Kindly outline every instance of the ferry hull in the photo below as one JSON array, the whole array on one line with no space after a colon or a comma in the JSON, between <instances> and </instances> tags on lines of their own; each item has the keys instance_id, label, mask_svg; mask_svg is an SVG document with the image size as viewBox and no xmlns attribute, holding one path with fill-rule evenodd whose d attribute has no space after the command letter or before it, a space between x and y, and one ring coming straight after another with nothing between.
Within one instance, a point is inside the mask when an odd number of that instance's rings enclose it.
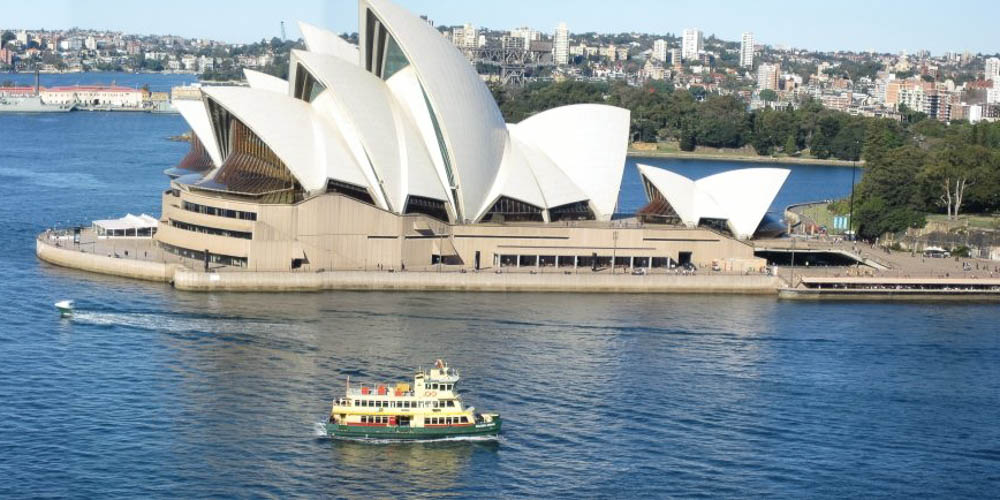
<instances>
[{"instance_id":1,"label":"ferry hull","mask_svg":"<svg viewBox=\"0 0 1000 500\"><path fill-rule=\"evenodd\" d=\"M460 427L436 428L384 427L342 425L330 423L326 425L327 433L332 437L338 438L384 440L431 440L464 437L486 437L495 436L500 433L502 422L496 417L493 422Z\"/></svg>"}]
</instances>

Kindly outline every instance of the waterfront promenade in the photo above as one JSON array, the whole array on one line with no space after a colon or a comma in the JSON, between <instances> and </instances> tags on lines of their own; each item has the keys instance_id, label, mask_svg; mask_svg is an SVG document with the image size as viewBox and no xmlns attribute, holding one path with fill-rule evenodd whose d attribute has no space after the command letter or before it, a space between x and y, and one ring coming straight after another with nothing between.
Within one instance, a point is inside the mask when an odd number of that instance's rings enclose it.
<instances>
[{"instance_id":1,"label":"waterfront promenade","mask_svg":"<svg viewBox=\"0 0 1000 500\"><path fill-rule=\"evenodd\" d=\"M758 273L752 274L707 272L657 271L635 274L619 269L561 271L550 268L523 268L485 269L479 272L451 267L410 268L406 271L349 270L313 273L307 272L255 272L213 264L206 273L203 262L162 252L151 239L117 240L98 240L90 230L83 230L78 245L70 234L53 232L42 233L36 240L36 254L41 260L58 266L109 275L170 284L180 290L207 292L218 291L241 292L305 292L329 290L524 292L615 293L774 295L785 283L778 277Z\"/></svg>"}]
</instances>

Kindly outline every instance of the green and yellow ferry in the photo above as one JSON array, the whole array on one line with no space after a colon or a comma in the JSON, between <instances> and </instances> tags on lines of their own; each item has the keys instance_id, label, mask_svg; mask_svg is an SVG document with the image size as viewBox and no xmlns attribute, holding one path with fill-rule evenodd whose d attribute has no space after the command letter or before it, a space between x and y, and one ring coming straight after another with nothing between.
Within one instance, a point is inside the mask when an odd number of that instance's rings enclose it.
<instances>
[{"instance_id":1,"label":"green and yellow ferry","mask_svg":"<svg viewBox=\"0 0 1000 500\"><path fill-rule=\"evenodd\" d=\"M345 397L334 401L326 428L329 435L338 438L382 440L429 440L464 437L496 437L501 431L501 419L499 414L476 413L474 407L465 407L456 389L460 377L458 371L449 367L443 360L437 360L433 368L429 370L419 370L414 377L413 384L406 383L351 386L349 378Z\"/></svg>"}]
</instances>

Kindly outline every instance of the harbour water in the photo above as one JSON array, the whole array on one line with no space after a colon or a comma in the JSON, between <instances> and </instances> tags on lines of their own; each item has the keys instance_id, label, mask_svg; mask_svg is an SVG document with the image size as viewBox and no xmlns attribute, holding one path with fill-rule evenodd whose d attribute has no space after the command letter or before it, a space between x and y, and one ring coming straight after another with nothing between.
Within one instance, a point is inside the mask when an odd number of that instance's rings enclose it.
<instances>
[{"instance_id":1,"label":"harbour water","mask_svg":"<svg viewBox=\"0 0 1000 500\"><path fill-rule=\"evenodd\" d=\"M179 159L188 146L165 139L186 130L179 116L73 113L56 116L0 116L0 277L0 497L159 498L252 497L552 497L773 496L801 498L878 496L991 497L1000 489L1000 338L996 304L820 304L780 302L772 298L597 295L325 293L297 295L188 294L162 286L53 268L34 259L33 237L44 228L133 213L159 214L159 194L168 184L161 172ZM481 411L500 411L506 424L501 441L374 445L329 440L318 432L332 399L342 393L346 377L376 381L406 380L413 369L441 357L463 371L464 397ZM850 169L794 166L792 180L776 206L843 195L850 187ZM78 313L73 320L61 320L51 304L66 297L77 300ZM629 174L621 206L642 203ZM675 167L697 178L698 169L727 168L710 162Z\"/></svg>"}]
</instances>

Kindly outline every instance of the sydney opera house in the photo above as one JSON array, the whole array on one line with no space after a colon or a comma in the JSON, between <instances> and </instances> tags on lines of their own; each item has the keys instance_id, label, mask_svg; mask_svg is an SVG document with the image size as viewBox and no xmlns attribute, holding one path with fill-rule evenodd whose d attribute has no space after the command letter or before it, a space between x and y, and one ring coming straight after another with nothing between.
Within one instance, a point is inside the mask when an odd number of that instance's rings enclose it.
<instances>
[{"instance_id":1,"label":"sydney opera house","mask_svg":"<svg viewBox=\"0 0 1000 500\"><path fill-rule=\"evenodd\" d=\"M736 262L742 269L763 264L744 240L754 235L788 171L756 168L694 181L651 166L639 169L650 203L629 221L614 220L626 159L630 120L629 111L605 105L576 105L544 111L516 124L506 123L491 94L471 64L432 25L387 0L359 0L359 45L355 46L333 33L302 23L306 49L292 51L288 81L247 70L248 87L204 87L202 99L174 102L193 131L192 149L169 174L172 183L163 198L156 243L168 253L230 267L256 271L417 270L440 266L480 269L500 267L604 267L663 268L685 263Z\"/></svg>"}]
</instances>

